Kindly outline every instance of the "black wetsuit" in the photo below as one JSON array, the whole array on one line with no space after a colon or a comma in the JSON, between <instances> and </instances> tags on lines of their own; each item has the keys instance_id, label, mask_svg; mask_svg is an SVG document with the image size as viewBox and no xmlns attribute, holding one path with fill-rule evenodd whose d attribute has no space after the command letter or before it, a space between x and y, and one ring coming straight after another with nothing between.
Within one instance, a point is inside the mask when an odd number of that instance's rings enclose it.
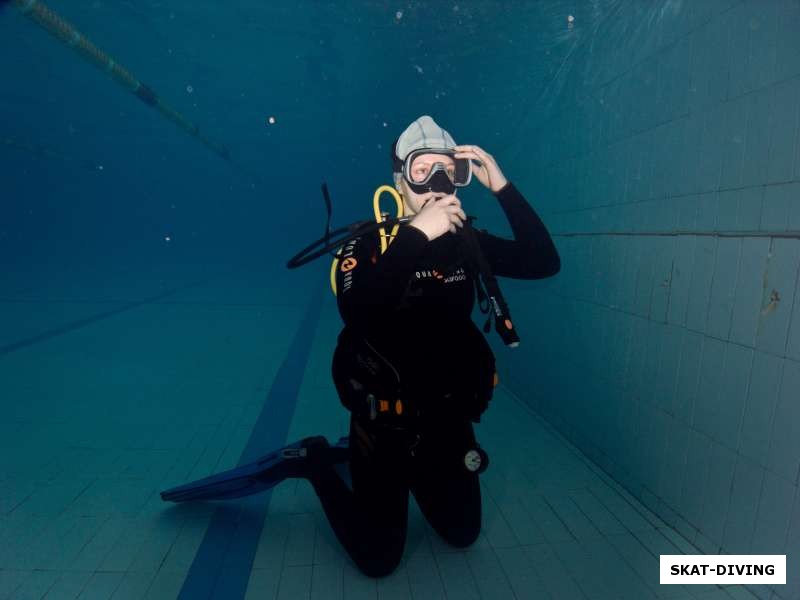
<instances>
[{"instance_id":1,"label":"black wetsuit","mask_svg":"<svg viewBox=\"0 0 800 600\"><path fill-rule=\"evenodd\" d=\"M332 468L309 477L336 534L358 567L369 576L383 576L393 571L402 558L407 526L408 494L411 490L428 522L449 543L462 547L471 544L480 533L481 506L478 476L464 468L464 453L476 445L472 423L485 410L494 382L494 356L482 333L471 319L475 296L473 275L461 235L448 233L432 241L412 225L402 225L385 253L381 253L377 234L349 241L343 249L336 277L338 307L345 326L340 334L332 371L343 404L352 411L350 433L352 491ZM508 240L475 229L478 243L493 273L499 277L534 279L552 276L561 268L558 253L541 219L511 183L495 194L510 223L515 240ZM369 390L379 397L396 393L408 402L397 427L386 426L387 421L372 421L360 405ZM370 356L362 360L365 348Z\"/></svg>"}]
</instances>

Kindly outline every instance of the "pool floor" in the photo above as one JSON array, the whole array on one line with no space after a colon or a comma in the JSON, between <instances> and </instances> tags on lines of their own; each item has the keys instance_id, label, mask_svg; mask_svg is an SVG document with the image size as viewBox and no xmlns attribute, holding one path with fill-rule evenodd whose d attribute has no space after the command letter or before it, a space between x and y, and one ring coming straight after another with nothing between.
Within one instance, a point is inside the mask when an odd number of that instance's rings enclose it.
<instances>
[{"instance_id":1,"label":"pool floor","mask_svg":"<svg viewBox=\"0 0 800 600\"><path fill-rule=\"evenodd\" d=\"M742 599L755 597L741 586L659 586L658 555L698 551L589 461L501 383L477 433L492 462L482 479L484 521L481 536L470 549L455 549L438 539L411 499L407 545L402 565L390 576L376 581L360 574L338 544L310 485L304 480L286 480L270 493L240 502L171 506L160 501L159 490L237 465L246 446L269 448L307 435L324 433L331 441L347 433L348 415L339 403L328 370L340 323L331 290L308 287L290 297L301 278L288 274L283 280L252 267L232 271L224 267L121 269L65 265L45 275L5 273L0 300L0 599L121 599L189 597L187 589L204 589L203 597L263 599L470 599ZM292 408L279 417L274 405L285 396ZM257 422L273 428L258 438Z\"/></svg>"}]
</instances>

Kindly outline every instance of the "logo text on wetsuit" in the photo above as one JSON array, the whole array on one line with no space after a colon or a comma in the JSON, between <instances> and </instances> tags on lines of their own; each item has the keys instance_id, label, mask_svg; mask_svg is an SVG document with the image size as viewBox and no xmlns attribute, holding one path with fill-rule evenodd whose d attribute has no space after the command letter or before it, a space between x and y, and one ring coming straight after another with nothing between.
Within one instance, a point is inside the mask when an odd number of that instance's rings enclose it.
<instances>
[{"instance_id":1,"label":"logo text on wetsuit","mask_svg":"<svg viewBox=\"0 0 800 600\"><path fill-rule=\"evenodd\" d=\"M350 289L352 285L352 273L353 269L356 265L356 259L352 257L357 242L356 238L346 243L340 255L341 265L341 271L344 273L342 291L343 293Z\"/></svg>"},{"instance_id":2,"label":"logo text on wetsuit","mask_svg":"<svg viewBox=\"0 0 800 600\"><path fill-rule=\"evenodd\" d=\"M463 267L460 267L450 275L446 277L436 269L426 270L419 270L415 272L415 277L418 279L437 279L445 283L450 283L456 281L462 281L466 279L466 275Z\"/></svg>"}]
</instances>

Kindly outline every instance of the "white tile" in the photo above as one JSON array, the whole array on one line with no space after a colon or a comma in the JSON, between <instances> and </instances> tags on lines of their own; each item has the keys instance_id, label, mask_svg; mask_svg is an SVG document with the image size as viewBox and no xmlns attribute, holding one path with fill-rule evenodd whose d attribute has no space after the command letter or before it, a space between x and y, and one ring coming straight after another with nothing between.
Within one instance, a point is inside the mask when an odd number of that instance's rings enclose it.
<instances>
[{"instance_id":1,"label":"white tile","mask_svg":"<svg viewBox=\"0 0 800 600\"><path fill-rule=\"evenodd\" d=\"M770 134L770 143L767 182L772 183L789 182L793 175L793 163L798 135L798 122L800 118L800 78L795 78L776 84L773 89L774 95L771 111ZM798 20L800 23L800 9L797 9Z\"/></svg>"},{"instance_id":2,"label":"white tile","mask_svg":"<svg viewBox=\"0 0 800 600\"><path fill-rule=\"evenodd\" d=\"M725 521L730 517L729 506L731 497L730 490L733 479L736 457L733 451L719 444L711 442L710 467L705 485L706 491L702 517L698 524L699 533L716 547L720 547ZM699 536L695 542L702 547L703 539Z\"/></svg>"},{"instance_id":3,"label":"white tile","mask_svg":"<svg viewBox=\"0 0 800 600\"><path fill-rule=\"evenodd\" d=\"M787 359L784 364L783 375L776 408L766 466L789 481L797 482L800 471L800 404L797 400L798 396L797 392L800 388L800 363Z\"/></svg>"},{"instance_id":4,"label":"white tile","mask_svg":"<svg viewBox=\"0 0 800 600\"><path fill-rule=\"evenodd\" d=\"M730 554L749 554L751 549L751 542L753 534L764 475L764 468L745 457L738 456L733 481L730 491L730 506L724 529L722 540L722 547L724 552Z\"/></svg>"},{"instance_id":5,"label":"white tile","mask_svg":"<svg viewBox=\"0 0 800 600\"><path fill-rule=\"evenodd\" d=\"M742 178L746 136L747 113L750 100L749 96L735 97L721 106L725 119L722 152L722 169L720 183L720 189L726 189L738 188L743 185ZM732 73L736 71L732 69Z\"/></svg>"},{"instance_id":6,"label":"white tile","mask_svg":"<svg viewBox=\"0 0 800 600\"><path fill-rule=\"evenodd\" d=\"M726 112L724 104L711 106L705 113L705 122L703 126L703 140L700 153L700 160L697 171L697 192L711 192L719 189L726 137Z\"/></svg>"},{"instance_id":7,"label":"white tile","mask_svg":"<svg viewBox=\"0 0 800 600\"><path fill-rule=\"evenodd\" d=\"M713 437L721 404L720 393L724 373L725 355L727 344L714 338L706 338L703 348L703 353L697 392L692 413L691 426L708 437Z\"/></svg>"},{"instance_id":8,"label":"white tile","mask_svg":"<svg viewBox=\"0 0 800 600\"><path fill-rule=\"evenodd\" d=\"M684 329L681 350L681 355L677 378L677 387L674 399L674 404L671 412L677 418L686 423L690 423L698 387L701 370L703 348L707 338L700 334Z\"/></svg>"},{"instance_id":9,"label":"white tile","mask_svg":"<svg viewBox=\"0 0 800 600\"><path fill-rule=\"evenodd\" d=\"M751 380L751 373L754 351L749 348L745 348L733 343L728 343L726 348L724 369L719 394L719 407L715 424L713 430L713 438L733 450L737 450L739 439L739 433L744 414L748 386Z\"/></svg>"},{"instance_id":10,"label":"white tile","mask_svg":"<svg viewBox=\"0 0 800 600\"><path fill-rule=\"evenodd\" d=\"M689 444L687 452L687 470L682 489L680 511L689 523L700 525L702 518L703 507L708 492L706 488L707 478L711 462L711 442L707 437L692 430L689 435Z\"/></svg>"},{"instance_id":11,"label":"white tile","mask_svg":"<svg viewBox=\"0 0 800 600\"><path fill-rule=\"evenodd\" d=\"M681 326L685 325L686 313L690 291L695 243L698 238L694 236L680 236L676 239L672 273L669 292L668 323Z\"/></svg>"},{"instance_id":12,"label":"white tile","mask_svg":"<svg viewBox=\"0 0 800 600\"><path fill-rule=\"evenodd\" d=\"M739 452L762 465L766 463L775 408L777 401L784 360L768 354L757 351L754 356L753 366L741 430Z\"/></svg>"},{"instance_id":13,"label":"white tile","mask_svg":"<svg viewBox=\"0 0 800 600\"><path fill-rule=\"evenodd\" d=\"M467 599L474 598L480 598L480 593L477 584L468 564L467 558L464 552L457 552L446 554L440 554L436 556L436 560L447 597L455 597Z\"/></svg>"},{"instance_id":14,"label":"white tile","mask_svg":"<svg viewBox=\"0 0 800 600\"><path fill-rule=\"evenodd\" d=\"M756 345L758 349L780 356L800 357L800 346L797 342L799 329L797 314L798 304L795 300L798 277L798 264L800 264L800 239L776 239L772 241L764 283ZM789 315L793 306L795 310L794 315Z\"/></svg>"},{"instance_id":15,"label":"white tile","mask_svg":"<svg viewBox=\"0 0 800 600\"><path fill-rule=\"evenodd\" d=\"M786 536L789 529L792 507L798 488L786 479L765 470L763 485L761 489L757 516L752 540L751 553L757 554L784 553Z\"/></svg>"},{"instance_id":16,"label":"white tile","mask_svg":"<svg viewBox=\"0 0 800 600\"><path fill-rule=\"evenodd\" d=\"M690 329L703 333L706 329L708 306L711 290L714 263L717 243L714 237L698 237L696 241L691 284L687 309L686 326Z\"/></svg>"},{"instance_id":17,"label":"white tile","mask_svg":"<svg viewBox=\"0 0 800 600\"><path fill-rule=\"evenodd\" d=\"M670 506L677 508L680 504L682 487L686 471L687 456L689 439L689 431L684 422L678 420L671 417L666 417L668 427L667 436L659 479L656 489L663 502Z\"/></svg>"},{"instance_id":18,"label":"white tile","mask_svg":"<svg viewBox=\"0 0 800 600\"><path fill-rule=\"evenodd\" d=\"M729 335L735 295L741 250L741 239L733 238L722 238L718 240L710 294L706 332L710 336L723 340L727 340Z\"/></svg>"},{"instance_id":19,"label":"white tile","mask_svg":"<svg viewBox=\"0 0 800 600\"><path fill-rule=\"evenodd\" d=\"M763 238L742 238L741 256L737 277L737 281L730 333L730 341L750 347L755 347L756 336L763 291L763 274L767 266L767 255L769 250L770 240Z\"/></svg>"},{"instance_id":20,"label":"white tile","mask_svg":"<svg viewBox=\"0 0 800 600\"><path fill-rule=\"evenodd\" d=\"M665 326L662 331L663 338L658 363L657 373L655 377L653 400L663 410L672 415L678 378L678 372L681 356L680 352L684 329L677 327Z\"/></svg>"},{"instance_id":21,"label":"white tile","mask_svg":"<svg viewBox=\"0 0 800 600\"><path fill-rule=\"evenodd\" d=\"M511 583L494 549L467 550L466 556L469 567L477 586L481 597L515 600L515 596Z\"/></svg>"},{"instance_id":22,"label":"white tile","mask_svg":"<svg viewBox=\"0 0 800 600\"><path fill-rule=\"evenodd\" d=\"M754 186L766 184L769 167L770 133L772 115L772 105L773 87L768 87L751 93L748 99L747 114L746 137L740 184L744 186Z\"/></svg>"}]
</instances>

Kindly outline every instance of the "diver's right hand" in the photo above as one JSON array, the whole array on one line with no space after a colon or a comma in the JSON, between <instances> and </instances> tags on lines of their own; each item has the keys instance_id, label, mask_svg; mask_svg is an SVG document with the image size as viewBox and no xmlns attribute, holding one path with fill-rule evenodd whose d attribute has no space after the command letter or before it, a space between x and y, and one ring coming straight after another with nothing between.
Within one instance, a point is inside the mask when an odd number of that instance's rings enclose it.
<instances>
[{"instance_id":1,"label":"diver's right hand","mask_svg":"<svg viewBox=\"0 0 800 600\"><path fill-rule=\"evenodd\" d=\"M422 231L431 241L449 232L456 233L456 226L462 227L467 218L461 206L460 200L454 195L442 196L432 193L423 207L409 223L411 225Z\"/></svg>"}]
</instances>

